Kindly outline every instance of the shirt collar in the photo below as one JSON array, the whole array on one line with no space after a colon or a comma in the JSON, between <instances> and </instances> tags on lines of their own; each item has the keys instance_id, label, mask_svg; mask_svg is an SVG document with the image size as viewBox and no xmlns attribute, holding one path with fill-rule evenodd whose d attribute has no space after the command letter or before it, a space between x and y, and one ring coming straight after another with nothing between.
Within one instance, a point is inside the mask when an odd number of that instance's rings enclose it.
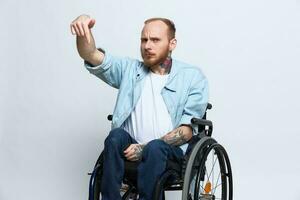
<instances>
[{"instance_id":1,"label":"shirt collar","mask_svg":"<svg viewBox=\"0 0 300 200\"><path fill-rule=\"evenodd\" d=\"M171 70L169 74L168 80L165 86L168 89L175 92L176 90L176 84L175 77L177 76L179 69L178 62L174 59L172 59L172 65Z\"/></svg>"},{"instance_id":2,"label":"shirt collar","mask_svg":"<svg viewBox=\"0 0 300 200\"><path fill-rule=\"evenodd\" d=\"M167 82L165 86L165 88L166 88L171 91L176 92L176 83L175 78L177 75L179 70L178 61L174 59L172 59L172 63L171 70L169 74ZM143 79L150 71L148 67L147 67L143 64L142 63L142 67L138 70L137 77L136 77L138 81Z\"/></svg>"}]
</instances>

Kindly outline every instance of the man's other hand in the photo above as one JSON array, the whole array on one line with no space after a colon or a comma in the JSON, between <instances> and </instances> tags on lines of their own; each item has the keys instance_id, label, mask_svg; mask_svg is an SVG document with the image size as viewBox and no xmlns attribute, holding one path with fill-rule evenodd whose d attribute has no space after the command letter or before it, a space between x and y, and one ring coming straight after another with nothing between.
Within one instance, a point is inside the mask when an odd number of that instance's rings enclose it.
<instances>
[{"instance_id":1,"label":"man's other hand","mask_svg":"<svg viewBox=\"0 0 300 200\"><path fill-rule=\"evenodd\" d=\"M132 161L137 161L141 159L142 155L142 150L143 152L144 145L140 144L131 144L124 152L124 156L125 156L127 160Z\"/></svg>"}]
</instances>

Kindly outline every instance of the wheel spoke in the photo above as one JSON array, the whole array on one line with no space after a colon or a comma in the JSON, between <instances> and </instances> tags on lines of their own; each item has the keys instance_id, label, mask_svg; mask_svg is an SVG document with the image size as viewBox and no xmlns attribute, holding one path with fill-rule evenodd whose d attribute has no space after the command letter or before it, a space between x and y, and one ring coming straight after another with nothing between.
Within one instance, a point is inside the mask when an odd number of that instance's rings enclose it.
<instances>
[{"instance_id":1,"label":"wheel spoke","mask_svg":"<svg viewBox=\"0 0 300 200\"><path fill-rule=\"evenodd\" d=\"M205 174L207 178L207 180L209 180L208 171L207 173L207 168L205 166Z\"/></svg>"},{"instance_id":2,"label":"wheel spoke","mask_svg":"<svg viewBox=\"0 0 300 200\"><path fill-rule=\"evenodd\" d=\"M216 188L218 183L221 176L221 172L220 171L216 182L216 186L214 186L212 190L214 190L213 194L215 194Z\"/></svg>"},{"instance_id":3,"label":"wheel spoke","mask_svg":"<svg viewBox=\"0 0 300 200\"><path fill-rule=\"evenodd\" d=\"M209 179L212 174L212 172L216 163L217 160L217 156L214 160L212 167L212 168L208 177L208 181ZM214 157L213 155L212 157Z\"/></svg>"},{"instance_id":4,"label":"wheel spoke","mask_svg":"<svg viewBox=\"0 0 300 200\"><path fill-rule=\"evenodd\" d=\"M217 188L223 184L221 183L217 185L211 190L215 189L216 191L216 187Z\"/></svg>"},{"instance_id":5,"label":"wheel spoke","mask_svg":"<svg viewBox=\"0 0 300 200\"><path fill-rule=\"evenodd\" d=\"M199 186L203 189L202 190L201 192L205 191L204 190L204 189L203 185L204 181L202 181L202 185Z\"/></svg>"}]
</instances>

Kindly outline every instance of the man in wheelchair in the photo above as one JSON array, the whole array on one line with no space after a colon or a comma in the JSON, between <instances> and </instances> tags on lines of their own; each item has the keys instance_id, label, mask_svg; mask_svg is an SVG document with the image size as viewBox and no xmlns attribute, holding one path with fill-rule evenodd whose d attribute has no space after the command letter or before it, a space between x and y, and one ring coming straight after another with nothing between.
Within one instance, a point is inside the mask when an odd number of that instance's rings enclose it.
<instances>
[{"instance_id":1,"label":"man in wheelchair","mask_svg":"<svg viewBox=\"0 0 300 200\"><path fill-rule=\"evenodd\" d=\"M121 200L120 191L125 169L124 162L126 160L138 163L137 174L137 188L140 200L152 200L154 188L158 179L166 169L167 161L181 162L187 148L187 143L195 132L195 128L191 121L193 117L202 118L205 113L208 100L208 87L207 80L199 68L185 63L172 58L171 55L177 44L175 36L175 25L171 20L163 18L152 18L145 21L141 34L140 50L143 61L127 58L121 58L114 56L100 48L96 48L91 29L96 21L87 15L81 15L71 23L72 34L77 35L77 46L79 54L84 60L84 64L88 71L118 90L118 96L112 119L112 129L105 140L103 155L103 171L101 189L102 200Z\"/></svg>"}]
</instances>

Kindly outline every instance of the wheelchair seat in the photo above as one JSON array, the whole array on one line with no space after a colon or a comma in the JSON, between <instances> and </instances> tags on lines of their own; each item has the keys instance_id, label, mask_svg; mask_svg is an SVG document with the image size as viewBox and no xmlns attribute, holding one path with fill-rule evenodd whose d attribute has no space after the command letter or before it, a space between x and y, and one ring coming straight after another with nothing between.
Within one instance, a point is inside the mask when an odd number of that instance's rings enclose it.
<instances>
[{"instance_id":1,"label":"wheelchair seat","mask_svg":"<svg viewBox=\"0 0 300 200\"><path fill-rule=\"evenodd\" d=\"M124 182L126 184L130 184L134 186L135 188L137 185L137 168L139 164L139 161L124 161L125 165ZM173 170L177 172L177 174L181 174L182 164L171 160L168 160L166 170Z\"/></svg>"}]
</instances>

